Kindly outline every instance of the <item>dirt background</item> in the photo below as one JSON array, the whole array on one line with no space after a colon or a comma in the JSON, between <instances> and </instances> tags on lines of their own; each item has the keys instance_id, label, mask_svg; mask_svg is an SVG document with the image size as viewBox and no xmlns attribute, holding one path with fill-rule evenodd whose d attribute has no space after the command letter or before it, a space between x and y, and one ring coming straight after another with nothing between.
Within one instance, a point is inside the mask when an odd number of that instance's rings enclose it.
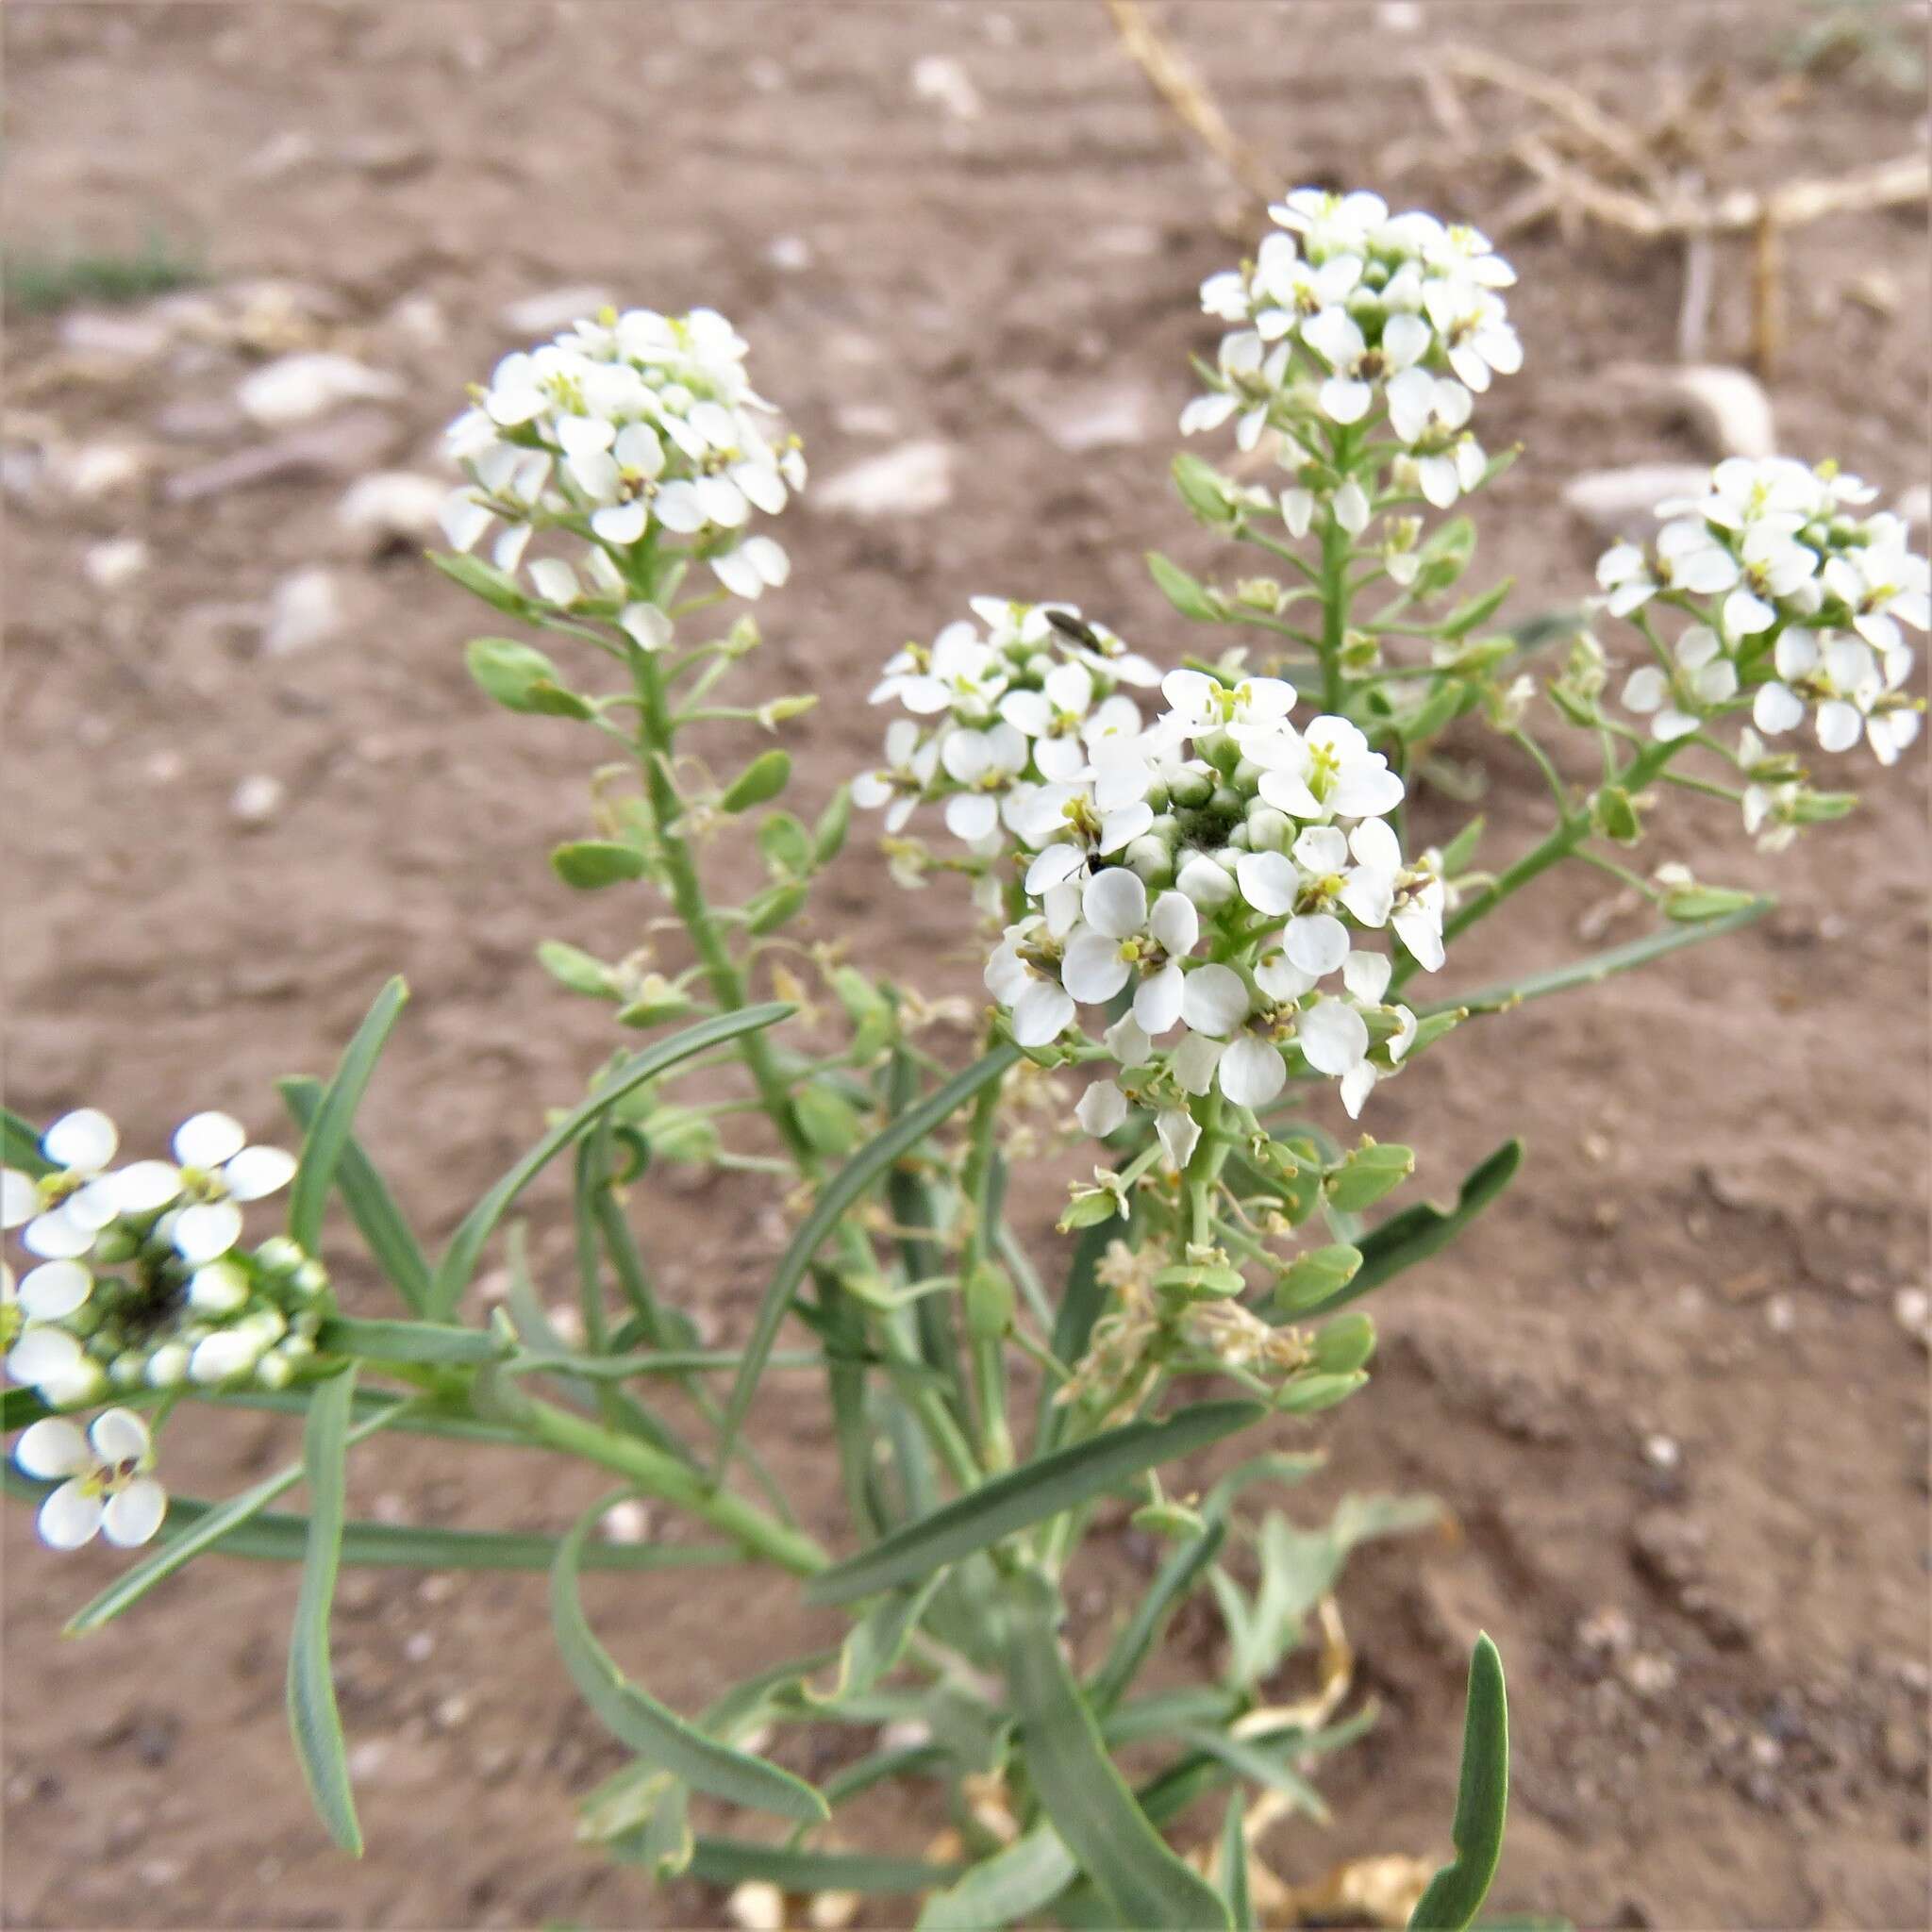
<instances>
[{"instance_id":1,"label":"dirt background","mask_svg":"<svg viewBox=\"0 0 1932 1932\"><path fill-rule=\"evenodd\" d=\"M985 591L1072 596L1160 656L1184 644L1137 559L1152 544L1204 562L1164 484L1201 275L1230 258L1226 185L1156 105L1094 5L8 6L6 226L12 243L128 246L152 225L204 251L214 311L164 310L154 353L37 318L8 332L8 1100L31 1115L105 1104L143 1150L200 1106L275 1128L274 1075L325 1068L385 974L407 973L415 998L366 1110L366 1132L426 1236L439 1237L613 1042L607 1016L554 991L530 956L546 934L620 952L644 915L557 885L540 853L583 827L581 737L489 708L461 670L474 610L408 552L344 556L335 511L346 476L293 474L175 501L170 484L264 438L235 414L236 381L274 345L344 347L404 386L328 425L339 463L433 470L436 429L513 336L505 304L579 283L665 308L719 305L753 338L758 383L789 408L823 480L907 441L950 451L950 502L919 515L787 514L794 581L764 606L760 689L824 695L795 737L807 801L869 757L880 724L858 700L873 666ZM1325 1779L1339 1823L1281 1827L1269 1850L1297 1878L1357 1853L1445 1849L1463 1659L1476 1625L1495 1633L1510 1668L1518 1778L1496 1907L1629 1926L1919 1925L1926 1923L1926 1359L1893 1304L1926 1282L1926 793L1921 755L1855 818L1773 861L1744 851L1726 807L1670 811L1655 851L1785 895L1783 910L1724 946L1467 1031L1375 1100L1376 1133L1417 1141L1432 1192L1516 1129L1532 1150L1519 1185L1453 1256L1384 1295L1377 1386L1323 1432L1352 1486L1433 1489L1461 1537L1370 1554L1349 1574L1344 1609L1383 1724ZM313 1824L281 1728L289 1574L210 1561L84 1646L54 1633L114 1562L50 1559L7 1512L4 1911L19 1926L426 1926L720 1924L723 1898L691 1884L662 1896L570 1840L572 1801L617 1760L553 1659L539 1578L360 1573L344 1581L336 1642L370 1852L346 1863ZM1714 69L1737 100L1775 77L1806 7L1241 5L1161 8L1232 118L1284 171L1488 221L1523 184L1502 164L1457 164L1410 75L1450 42L1504 51L1644 113L1670 85ZM1520 574L1519 612L1574 598L1598 545L1557 500L1580 467L1708 457L1693 431L1611 393L1607 364L1671 359L1681 268L1673 254L1544 227L1510 241L1529 366L1484 406L1485 440L1528 449L1480 510L1489 567ZM1924 480L1926 232L1917 210L1833 221L1790 242L1790 343L1772 389L1786 448L1844 460L1894 493ZM744 1670L824 1636L778 1584L702 1574L591 1587L601 1628L658 1693L690 1709ZM754 1182L641 1188L639 1218L670 1288L729 1336L784 1232ZM356 1507L400 1520L556 1527L589 1488L540 1457L459 1463L431 1445L381 1441L358 1465ZM1721 179L1761 183L1904 153L1924 137L1924 97L1853 72L1815 84L1713 163ZM957 900L894 892L860 838L817 902L819 929L937 992L975 984ZM1641 928L1607 879L1579 870L1527 898L1512 945L1547 960ZM170 1437L175 1485L225 1493L286 1457L288 1428L258 1417ZM803 1397L760 1406L762 1436L834 1533L830 1445ZM331 572L340 626L298 653L260 646L275 585L315 566ZM1544 802L1534 776L1477 741L1496 855L1536 836ZM1721 253L1709 353L1743 354L1747 268ZM1116 1582L1149 1554L1126 1539L1081 1596L1080 1641L1103 1641ZM979 111L916 97L916 61L954 61ZM105 587L96 546L135 536L148 567ZM932 1821L886 1813L866 1840L918 1845ZM1476 132L1495 145L1524 110L1486 96ZM1457 973L1475 984L1505 963L1487 935ZM267 776L261 823L238 819L237 786ZM345 1249L349 1298L379 1305Z\"/></svg>"}]
</instances>

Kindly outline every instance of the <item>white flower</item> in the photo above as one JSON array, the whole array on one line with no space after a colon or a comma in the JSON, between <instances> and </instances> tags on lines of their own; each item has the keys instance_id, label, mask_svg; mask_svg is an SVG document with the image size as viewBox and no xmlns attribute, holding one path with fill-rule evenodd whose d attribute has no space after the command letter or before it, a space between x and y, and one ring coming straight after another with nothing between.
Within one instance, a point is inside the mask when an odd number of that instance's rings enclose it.
<instances>
[{"instance_id":1,"label":"white flower","mask_svg":"<svg viewBox=\"0 0 1932 1932\"><path fill-rule=\"evenodd\" d=\"M941 762L947 774L964 790L948 798L945 808L945 823L955 836L970 843L985 839L998 828L1000 817L996 795L1008 790L1027 762L1029 747L1024 733L1001 719L987 729L956 728L946 734L941 744Z\"/></svg>"},{"instance_id":2,"label":"white flower","mask_svg":"<svg viewBox=\"0 0 1932 1932\"><path fill-rule=\"evenodd\" d=\"M1049 940L1044 921L1037 917L1009 927L989 960L984 978L989 991L1010 1014L1014 1041L1023 1047L1041 1047L1056 1039L1075 1017L1075 1003L1057 978L1021 952L1023 947L1039 954Z\"/></svg>"},{"instance_id":3,"label":"white flower","mask_svg":"<svg viewBox=\"0 0 1932 1932\"><path fill-rule=\"evenodd\" d=\"M1241 746L1277 734L1298 697L1292 685L1274 677L1255 677L1225 683L1199 671L1180 668L1166 675L1160 688L1172 709L1169 716L1181 734L1191 738L1224 730Z\"/></svg>"},{"instance_id":4,"label":"white flower","mask_svg":"<svg viewBox=\"0 0 1932 1932\"><path fill-rule=\"evenodd\" d=\"M1876 541L1846 550L1827 559L1823 572L1824 587L1847 607L1854 629L1877 651L1902 649L1901 621L1924 631L1932 621L1932 602L1928 602L1928 560L1907 551L1902 525L1892 541Z\"/></svg>"},{"instance_id":5,"label":"white flower","mask_svg":"<svg viewBox=\"0 0 1932 1932\"><path fill-rule=\"evenodd\" d=\"M1304 237L1303 245L1311 257L1323 258L1339 253L1360 255L1389 219L1388 206L1381 196L1364 190L1341 194L1315 188L1304 188L1288 193L1280 204L1270 205L1271 219Z\"/></svg>"},{"instance_id":6,"label":"white flower","mask_svg":"<svg viewBox=\"0 0 1932 1932\"><path fill-rule=\"evenodd\" d=\"M1339 1077L1345 1076L1362 1062L1370 1046L1367 1024L1354 1006L1340 998L1323 998L1299 1013L1295 1032L1307 1063L1318 1072Z\"/></svg>"},{"instance_id":7,"label":"white flower","mask_svg":"<svg viewBox=\"0 0 1932 1932\"><path fill-rule=\"evenodd\" d=\"M1401 802L1405 790L1402 779L1389 768L1385 756L1374 752L1358 728L1343 718L1325 714L1313 719L1301 735L1287 731L1250 748L1250 753L1263 767L1257 789L1265 802L1294 817L1320 821L1331 816L1364 817L1383 815Z\"/></svg>"},{"instance_id":8,"label":"white flower","mask_svg":"<svg viewBox=\"0 0 1932 1932\"><path fill-rule=\"evenodd\" d=\"M1248 987L1231 968L1210 962L1189 974L1182 1010L1190 1029L1172 1057L1175 1077L1186 1091L1204 1095L1215 1084L1236 1105L1253 1108L1267 1105L1286 1085L1286 1066L1274 1040L1248 1027L1251 1004Z\"/></svg>"},{"instance_id":9,"label":"white flower","mask_svg":"<svg viewBox=\"0 0 1932 1932\"><path fill-rule=\"evenodd\" d=\"M49 1404L60 1407L76 1407L96 1397L106 1382L99 1365L88 1357L76 1339L63 1327L29 1324L7 1356L7 1372L17 1383L35 1388Z\"/></svg>"},{"instance_id":10,"label":"white flower","mask_svg":"<svg viewBox=\"0 0 1932 1932\"><path fill-rule=\"evenodd\" d=\"M166 1514L167 1499L163 1486L147 1474L155 1462L148 1426L131 1410L117 1407L103 1411L85 1435L74 1423L58 1417L45 1418L26 1427L14 1446L14 1461L29 1476L60 1483L42 1506L38 1521L42 1540L57 1549L76 1549L102 1533L110 1543L132 1548L151 1540Z\"/></svg>"},{"instance_id":11,"label":"white flower","mask_svg":"<svg viewBox=\"0 0 1932 1932\"><path fill-rule=\"evenodd\" d=\"M791 565L787 553L774 539L760 534L742 539L733 550L711 558L711 567L718 579L731 593L755 602L767 588L779 588L789 579Z\"/></svg>"},{"instance_id":12,"label":"white flower","mask_svg":"<svg viewBox=\"0 0 1932 1932\"><path fill-rule=\"evenodd\" d=\"M1374 385L1417 364L1432 346L1429 325L1419 316L1402 313L1391 315L1383 325L1380 342L1371 346L1355 318L1343 308L1330 308L1308 319L1301 328L1301 340L1321 358L1330 372L1317 392L1320 410L1332 421L1345 425L1361 421L1374 402ZM1469 385L1474 388L1487 387L1487 371L1483 382Z\"/></svg>"},{"instance_id":13,"label":"white flower","mask_svg":"<svg viewBox=\"0 0 1932 1932\"><path fill-rule=\"evenodd\" d=\"M1650 600L1661 589L1641 548L1631 542L1620 542L1603 554L1596 566L1596 580L1606 595L1603 603L1612 616L1627 616Z\"/></svg>"},{"instance_id":14,"label":"white flower","mask_svg":"<svg viewBox=\"0 0 1932 1932\"><path fill-rule=\"evenodd\" d=\"M851 799L862 808L886 808L886 831L897 834L927 791L939 766L940 749L937 739L924 738L913 718L900 718L889 724L884 741L884 765L859 774L852 782Z\"/></svg>"},{"instance_id":15,"label":"white flower","mask_svg":"<svg viewBox=\"0 0 1932 1932\"><path fill-rule=\"evenodd\" d=\"M71 1259L86 1254L117 1209L107 1170L120 1143L114 1122L94 1108L81 1108L59 1117L42 1135L39 1149L53 1170L39 1180L18 1169L0 1170L0 1227L22 1228L21 1241L30 1253L46 1259Z\"/></svg>"},{"instance_id":16,"label":"white flower","mask_svg":"<svg viewBox=\"0 0 1932 1932\"><path fill-rule=\"evenodd\" d=\"M1504 305L1491 290L1475 284L1441 280L1428 284L1424 298L1428 318L1443 344L1451 369L1467 388L1479 393L1489 390L1492 373L1509 375L1522 368L1523 351L1519 338L1507 320Z\"/></svg>"},{"instance_id":17,"label":"white flower","mask_svg":"<svg viewBox=\"0 0 1932 1932\"><path fill-rule=\"evenodd\" d=\"M167 1234L183 1258L195 1265L216 1260L235 1245L243 1228L240 1203L259 1199L283 1188L294 1174L297 1161L282 1148L248 1144L242 1124L223 1113L210 1111L194 1115L178 1127L171 1143L178 1167L157 1159L137 1163L114 1176L116 1205L121 1212L135 1214L158 1211L187 1198L171 1215Z\"/></svg>"},{"instance_id":18,"label":"white flower","mask_svg":"<svg viewBox=\"0 0 1932 1932\"><path fill-rule=\"evenodd\" d=\"M934 715L949 710L970 722L989 722L1008 681L1005 657L983 641L973 625L961 619L944 627L929 650L910 645L889 661L869 700L875 704L895 699L915 715Z\"/></svg>"},{"instance_id":19,"label":"white flower","mask_svg":"<svg viewBox=\"0 0 1932 1932\"><path fill-rule=\"evenodd\" d=\"M1150 906L1144 883L1125 867L1108 867L1088 880L1081 896L1081 924L1067 940L1061 973L1063 989L1082 1005L1105 1004L1134 979L1138 980L1131 1010L1137 1023L1150 1038L1165 1033L1182 1017L1184 971L1180 961L1191 954L1200 935L1195 905L1181 891L1163 891Z\"/></svg>"}]
</instances>

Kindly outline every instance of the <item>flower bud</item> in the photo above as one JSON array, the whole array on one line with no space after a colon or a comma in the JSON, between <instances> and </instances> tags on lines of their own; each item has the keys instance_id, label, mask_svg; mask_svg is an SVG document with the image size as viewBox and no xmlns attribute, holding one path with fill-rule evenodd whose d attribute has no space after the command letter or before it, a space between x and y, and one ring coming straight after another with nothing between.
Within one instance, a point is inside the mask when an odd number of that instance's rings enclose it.
<instances>
[{"instance_id":1,"label":"flower bud","mask_svg":"<svg viewBox=\"0 0 1932 1932\"><path fill-rule=\"evenodd\" d=\"M303 1250L294 1241L285 1236L275 1236L266 1241L257 1249L255 1258L261 1267L273 1274L288 1274L297 1268L306 1257Z\"/></svg>"},{"instance_id":2,"label":"flower bud","mask_svg":"<svg viewBox=\"0 0 1932 1932\"><path fill-rule=\"evenodd\" d=\"M1231 870L1205 854L1196 853L1181 867L1176 879L1177 888L1203 911L1213 911L1235 897L1237 888Z\"/></svg>"},{"instance_id":3,"label":"flower bud","mask_svg":"<svg viewBox=\"0 0 1932 1932\"><path fill-rule=\"evenodd\" d=\"M147 1359L145 1375L148 1385L158 1390L177 1387L189 1374L191 1350L181 1342L167 1342L154 1349Z\"/></svg>"},{"instance_id":4,"label":"flower bud","mask_svg":"<svg viewBox=\"0 0 1932 1932\"><path fill-rule=\"evenodd\" d=\"M1172 803L1177 808L1193 808L1205 806L1212 794L1213 780L1210 774L1191 767L1183 767L1176 770L1169 779L1168 788Z\"/></svg>"},{"instance_id":5,"label":"flower bud","mask_svg":"<svg viewBox=\"0 0 1932 1932\"><path fill-rule=\"evenodd\" d=\"M272 1391L285 1389L293 1378L293 1365L278 1352L272 1352L263 1357L256 1366L254 1379L258 1386Z\"/></svg>"},{"instance_id":6,"label":"flower bud","mask_svg":"<svg viewBox=\"0 0 1932 1932\"><path fill-rule=\"evenodd\" d=\"M1174 853L1170 845L1155 836L1144 835L1130 841L1124 853L1125 864L1150 887L1163 887L1173 883L1174 875Z\"/></svg>"},{"instance_id":7,"label":"flower bud","mask_svg":"<svg viewBox=\"0 0 1932 1932\"><path fill-rule=\"evenodd\" d=\"M1250 805L1245 824L1249 849L1256 851L1286 852L1298 833L1293 822L1283 812L1257 800Z\"/></svg>"},{"instance_id":8,"label":"flower bud","mask_svg":"<svg viewBox=\"0 0 1932 1932\"><path fill-rule=\"evenodd\" d=\"M249 1297L250 1284L240 1269L225 1261L219 1261L196 1270L191 1281L189 1291L189 1304L201 1313L217 1318L237 1312L244 1307Z\"/></svg>"},{"instance_id":9,"label":"flower bud","mask_svg":"<svg viewBox=\"0 0 1932 1932\"><path fill-rule=\"evenodd\" d=\"M250 1373L263 1350L258 1338L241 1328L212 1333L195 1346L189 1364L189 1374L194 1382L205 1387L216 1386Z\"/></svg>"}]
</instances>

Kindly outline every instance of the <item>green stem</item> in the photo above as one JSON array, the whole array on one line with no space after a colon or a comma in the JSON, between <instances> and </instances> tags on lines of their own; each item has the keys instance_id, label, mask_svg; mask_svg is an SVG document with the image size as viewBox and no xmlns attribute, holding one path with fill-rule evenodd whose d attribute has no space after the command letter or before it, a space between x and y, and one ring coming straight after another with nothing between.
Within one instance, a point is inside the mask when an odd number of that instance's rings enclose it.
<instances>
[{"instance_id":1,"label":"green stem","mask_svg":"<svg viewBox=\"0 0 1932 1932\"><path fill-rule=\"evenodd\" d=\"M532 1441L597 1464L626 1477L644 1492L675 1504L724 1532L748 1551L799 1575L811 1575L828 1567L830 1558L808 1535L779 1524L751 1503L727 1491L709 1489L702 1476L646 1443L541 1401L533 1399L516 1403L514 1422Z\"/></svg>"}]
</instances>

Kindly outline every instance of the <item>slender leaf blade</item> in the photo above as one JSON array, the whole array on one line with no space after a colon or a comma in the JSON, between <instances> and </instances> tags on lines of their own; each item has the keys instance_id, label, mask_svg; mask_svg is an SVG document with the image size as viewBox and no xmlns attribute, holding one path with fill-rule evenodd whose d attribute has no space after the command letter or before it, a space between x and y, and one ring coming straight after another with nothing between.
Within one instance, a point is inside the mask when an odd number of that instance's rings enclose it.
<instances>
[{"instance_id":1,"label":"slender leaf blade","mask_svg":"<svg viewBox=\"0 0 1932 1932\"><path fill-rule=\"evenodd\" d=\"M731 1886L749 1880L764 1880L801 1893L840 1890L866 1893L921 1893L954 1877L957 1868L907 1859L854 1853L816 1852L782 1846L768 1846L732 1838L699 1835L690 1870L692 1876L713 1885ZM625 1841L617 1840L611 1846L615 1852Z\"/></svg>"},{"instance_id":2,"label":"slender leaf blade","mask_svg":"<svg viewBox=\"0 0 1932 1932\"><path fill-rule=\"evenodd\" d=\"M308 1254L320 1253L324 1213L340 1161L351 1137L354 1119L379 1056L408 995L406 982L399 975L387 982L356 1032L307 1126L306 1135L290 1191L289 1233Z\"/></svg>"},{"instance_id":3,"label":"slender leaf blade","mask_svg":"<svg viewBox=\"0 0 1932 1932\"><path fill-rule=\"evenodd\" d=\"M307 1545L291 1644L287 1681L287 1709L296 1753L315 1807L338 1845L359 1857L364 1843L355 1807L342 1730L332 1680L328 1630L344 1517L346 1452L356 1370L352 1368L322 1384L313 1395L305 1430L304 1468L310 1499Z\"/></svg>"},{"instance_id":4,"label":"slender leaf blade","mask_svg":"<svg viewBox=\"0 0 1932 1932\"><path fill-rule=\"evenodd\" d=\"M628 1058L560 1121L491 1188L458 1225L436 1268L425 1312L434 1319L446 1319L469 1281L484 1244L519 1193L544 1166L635 1087L691 1057L785 1018L795 1009L786 1003L770 1003L715 1016L683 1030Z\"/></svg>"},{"instance_id":5,"label":"slender leaf blade","mask_svg":"<svg viewBox=\"0 0 1932 1932\"><path fill-rule=\"evenodd\" d=\"M1018 1047L1002 1044L899 1119L851 1158L821 1190L813 1210L787 1248L764 1294L721 1428L717 1470L721 1476L726 1468L783 1319L816 1253L852 1206L880 1174L991 1081L999 1079L1021 1056Z\"/></svg>"},{"instance_id":6,"label":"slender leaf blade","mask_svg":"<svg viewBox=\"0 0 1932 1932\"><path fill-rule=\"evenodd\" d=\"M1224 1520L1211 1520L1195 1535L1171 1552L1087 1688L1087 1695L1096 1709L1104 1713L1124 1693L1158 1641L1170 1615L1217 1557L1228 1530Z\"/></svg>"},{"instance_id":7,"label":"slender leaf blade","mask_svg":"<svg viewBox=\"0 0 1932 1932\"><path fill-rule=\"evenodd\" d=\"M507 1343L488 1330L426 1322L335 1318L325 1323L318 1336L318 1345L331 1352L352 1357L432 1365L475 1365L503 1358Z\"/></svg>"},{"instance_id":8,"label":"slender leaf blade","mask_svg":"<svg viewBox=\"0 0 1932 1932\"><path fill-rule=\"evenodd\" d=\"M1253 1424L1266 1412L1262 1405L1241 1400L1197 1404L1160 1423L1134 1422L1044 1457L988 1482L898 1530L865 1551L808 1581L806 1601L818 1605L844 1602L909 1583L1025 1527L1087 1502L1158 1464L1193 1452Z\"/></svg>"},{"instance_id":9,"label":"slender leaf blade","mask_svg":"<svg viewBox=\"0 0 1932 1932\"><path fill-rule=\"evenodd\" d=\"M1239 1787L1230 1794L1221 1843L1221 1882L1235 1932L1247 1932L1254 1923L1249 1883L1247 1846L1244 1832L1244 1801Z\"/></svg>"},{"instance_id":10,"label":"slender leaf blade","mask_svg":"<svg viewBox=\"0 0 1932 1932\"><path fill-rule=\"evenodd\" d=\"M36 1179L52 1171L53 1165L40 1150L40 1131L23 1117L8 1109L0 1109L0 1164L23 1171Z\"/></svg>"},{"instance_id":11,"label":"slender leaf blade","mask_svg":"<svg viewBox=\"0 0 1932 1932\"><path fill-rule=\"evenodd\" d=\"M995 1854L970 1868L951 1887L929 1897L917 1923L916 1932L991 1932L1019 1921L1033 1921L1078 1874L1079 1865L1053 1825L1041 1823Z\"/></svg>"},{"instance_id":12,"label":"slender leaf blade","mask_svg":"<svg viewBox=\"0 0 1932 1932\"><path fill-rule=\"evenodd\" d=\"M206 1512L178 1534L169 1537L153 1555L127 1571L71 1618L62 1634L75 1637L92 1632L120 1615L148 1591L203 1552L217 1545L303 1478L305 1466L297 1461ZM409 1412L404 1403L370 1416L348 1430L346 1443L352 1446Z\"/></svg>"},{"instance_id":13,"label":"slender leaf blade","mask_svg":"<svg viewBox=\"0 0 1932 1932\"><path fill-rule=\"evenodd\" d=\"M1086 1873L1114 1905L1124 1924L1140 1928L1228 1927L1228 1911L1220 1895L1170 1849L1141 1810L1102 1742L1100 1732L1061 1652L1057 1626L1058 1597L1042 1577L1027 1575L1016 1590L1008 1656L1008 1680L1026 1765L1045 1812Z\"/></svg>"},{"instance_id":14,"label":"slender leaf blade","mask_svg":"<svg viewBox=\"0 0 1932 1932\"><path fill-rule=\"evenodd\" d=\"M353 1133L344 1141L336 1163L335 1181L352 1218L383 1274L412 1311L420 1314L427 1305L431 1276L428 1262L386 1183ZM305 1076L285 1078L275 1083L287 1108L306 1133L316 1117L323 1100L322 1083Z\"/></svg>"},{"instance_id":15,"label":"slender leaf blade","mask_svg":"<svg viewBox=\"0 0 1932 1932\"><path fill-rule=\"evenodd\" d=\"M578 1521L560 1541L550 1573L550 1608L558 1650L574 1683L601 1722L632 1751L699 1790L741 1806L813 1824L830 1816L829 1808L815 1790L767 1760L733 1749L707 1736L626 1679L591 1630L580 1598L577 1576L585 1538L604 1506L600 1504Z\"/></svg>"},{"instance_id":16,"label":"slender leaf blade","mask_svg":"<svg viewBox=\"0 0 1932 1932\"><path fill-rule=\"evenodd\" d=\"M1488 1634L1479 1634L1472 1655L1457 1799L1452 1832L1457 1856L1431 1879L1408 1922L1411 1932L1457 1932L1473 1924L1487 1895L1500 1858L1507 1809L1509 1765L1506 1687L1499 1653Z\"/></svg>"}]
</instances>

